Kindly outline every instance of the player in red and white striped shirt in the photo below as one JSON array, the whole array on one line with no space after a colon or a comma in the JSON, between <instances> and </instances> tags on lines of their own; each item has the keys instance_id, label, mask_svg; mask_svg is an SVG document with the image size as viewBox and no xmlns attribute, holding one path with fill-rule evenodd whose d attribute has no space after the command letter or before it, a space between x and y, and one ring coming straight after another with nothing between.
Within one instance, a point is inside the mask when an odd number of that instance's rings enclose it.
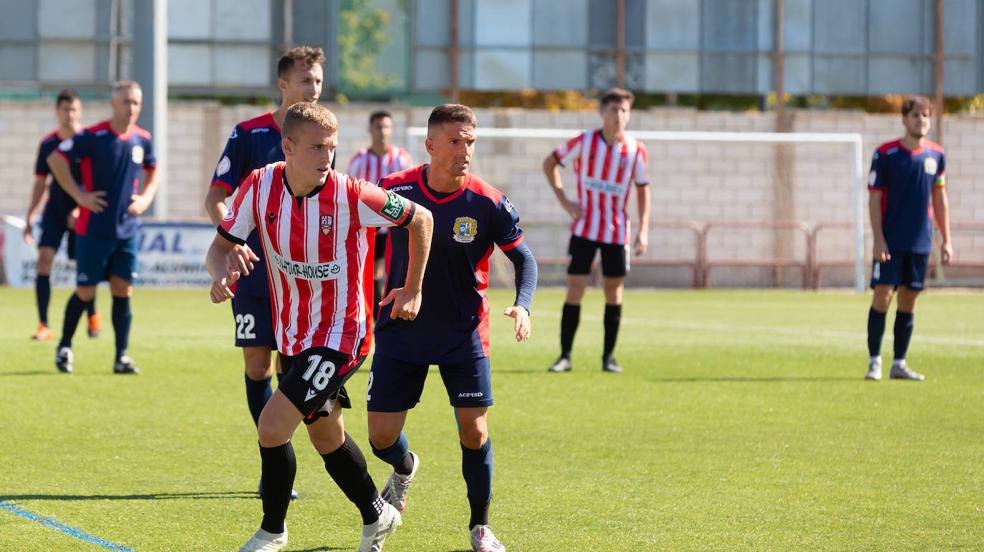
<instances>
[{"instance_id":1,"label":"player in red and white striped shirt","mask_svg":"<svg viewBox=\"0 0 984 552\"><path fill-rule=\"evenodd\" d=\"M404 287L392 290L382 303L393 303L393 317L414 320L419 309L423 274L430 246L432 219L428 210L368 182L337 173L330 168L337 143L337 121L331 112L319 104L299 103L289 107L284 120L282 145L286 160L253 171L240 186L208 252L207 267L213 279L211 298L216 304L234 296L229 286L250 270L258 254L265 256L270 285L275 334L284 374L283 382L263 409L258 426L262 462L263 518L260 528L241 550L276 550L287 544L285 521L296 465L290 437L303 419L313 445L323 457L327 468L348 498L359 508L364 521L362 551L378 545L401 523L399 512L380 499L359 447L346 435L340 444L333 428L341 414L335 403L339 389L365 359L362 343L368 331L363 276L368 248L368 227L407 226L412 242L411 266ZM253 253L244 241L257 228L263 250Z\"/></svg>"},{"instance_id":2,"label":"player in red and white striped shirt","mask_svg":"<svg viewBox=\"0 0 984 552\"><path fill-rule=\"evenodd\" d=\"M348 168L349 176L376 183L390 174L410 168L413 164L411 157L407 151L390 143L393 130L392 114L384 110L372 112L369 119L369 130L372 141L370 147L360 150L352 159ZM378 312L378 303L382 297L385 280L385 270L384 261L387 229L381 228L374 231L374 237L370 240L374 246L374 303Z\"/></svg>"},{"instance_id":3,"label":"player in red and white striped shirt","mask_svg":"<svg viewBox=\"0 0 984 552\"><path fill-rule=\"evenodd\" d=\"M620 323L624 279L629 267L628 245L631 231L627 208L631 187L636 189L639 224L634 247L636 256L644 254L648 244L648 223L650 207L650 196L646 149L643 144L625 134L634 97L629 91L613 87L601 97L600 112L603 122L602 128L585 132L556 148L544 161L543 168L548 181L562 207L573 219L569 256L567 295L561 318L561 355L550 368L551 372L571 371L570 353L579 320L581 302L596 252L600 249L606 304L604 318L605 333L602 370L619 373L621 369L612 356ZM572 201L566 197L558 167L571 165L577 177L577 201Z\"/></svg>"}]
</instances>

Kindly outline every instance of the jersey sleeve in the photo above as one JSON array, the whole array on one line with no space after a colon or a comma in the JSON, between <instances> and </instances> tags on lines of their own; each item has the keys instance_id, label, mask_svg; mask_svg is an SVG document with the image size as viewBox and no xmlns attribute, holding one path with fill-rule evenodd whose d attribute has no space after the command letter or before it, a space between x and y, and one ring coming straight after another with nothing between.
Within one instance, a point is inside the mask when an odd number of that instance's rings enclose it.
<instances>
[{"instance_id":1,"label":"jersey sleeve","mask_svg":"<svg viewBox=\"0 0 984 552\"><path fill-rule=\"evenodd\" d=\"M945 186L945 155L941 152L934 183L934 188L937 187L941 188Z\"/></svg>"},{"instance_id":2,"label":"jersey sleeve","mask_svg":"<svg viewBox=\"0 0 984 552\"><path fill-rule=\"evenodd\" d=\"M51 173L47 163L47 158L50 154L52 150L51 148L45 146L50 142L42 141L39 145L35 168L34 172L36 176L45 177Z\"/></svg>"},{"instance_id":3,"label":"jersey sleeve","mask_svg":"<svg viewBox=\"0 0 984 552\"><path fill-rule=\"evenodd\" d=\"M157 161L153 145L153 141L149 137L143 141L144 155L142 165L143 169L148 172L156 170L157 165Z\"/></svg>"},{"instance_id":4,"label":"jersey sleeve","mask_svg":"<svg viewBox=\"0 0 984 552\"><path fill-rule=\"evenodd\" d=\"M413 166L412 158L407 150L401 148L399 151L398 160L398 171L402 171L408 169Z\"/></svg>"},{"instance_id":5,"label":"jersey sleeve","mask_svg":"<svg viewBox=\"0 0 984 552\"><path fill-rule=\"evenodd\" d=\"M247 238L255 227L254 200L258 183L260 179L261 170L257 169L250 173L236 192L232 204L218 227L218 233L231 242L241 245L245 243Z\"/></svg>"},{"instance_id":6,"label":"jersey sleeve","mask_svg":"<svg viewBox=\"0 0 984 552\"><path fill-rule=\"evenodd\" d=\"M648 151L642 143L638 143L638 147L633 165L633 180L637 186L644 186L649 184L650 180L648 170Z\"/></svg>"},{"instance_id":7,"label":"jersey sleeve","mask_svg":"<svg viewBox=\"0 0 984 552\"><path fill-rule=\"evenodd\" d=\"M876 150L873 156L868 179L868 187L869 191L882 190L886 187L885 176L883 165L883 156Z\"/></svg>"},{"instance_id":8,"label":"jersey sleeve","mask_svg":"<svg viewBox=\"0 0 984 552\"><path fill-rule=\"evenodd\" d=\"M492 239L499 246L502 251L508 251L523 243L524 239L523 231L519 225L519 216L518 212L508 199L507 197L503 195L496 206L496 211L493 218Z\"/></svg>"},{"instance_id":9,"label":"jersey sleeve","mask_svg":"<svg viewBox=\"0 0 984 552\"><path fill-rule=\"evenodd\" d=\"M397 194L360 179L352 181L358 192L358 212L361 225L369 227L379 227L406 226L411 222L416 208L416 204Z\"/></svg>"},{"instance_id":10,"label":"jersey sleeve","mask_svg":"<svg viewBox=\"0 0 984 552\"><path fill-rule=\"evenodd\" d=\"M560 165L567 166L571 160L575 159L581 152L583 138L583 134L569 140L565 143L559 146L554 150L553 154Z\"/></svg>"},{"instance_id":11,"label":"jersey sleeve","mask_svg":"<svg viewBox=\"0 0 984 552\"><path fill-rule=\"evenodd\" d=\"M357 153L350 161L347 168L347 174L352 178L360 178L364 173L364 156L359 153Z\"/></svg>"},{"instance_id":12,"label":"jersey sleeve","mask_svg":"<svg viewBox=\"0 0 984 552\"><path fill-rule=\"evenodd\" d=\"M213 174L211 185L223 187L230 196L234 193L244 176L243 162L246 157L245 152L247 146L248 134L237 125L228 139L222 154Z\"/></svg>"},{"instance_id":13,"label":"jersey sleeve","mask_svg":"<svg viewBox=\"0 0 984 552\"><path fill-rule=\"evenodd\" d=\"M60 142L56 150L71 163L75 159L81 159L91 156L93 135L87 130L83 131L70 138L64 140Z\"/></svg>"}]
</instances>

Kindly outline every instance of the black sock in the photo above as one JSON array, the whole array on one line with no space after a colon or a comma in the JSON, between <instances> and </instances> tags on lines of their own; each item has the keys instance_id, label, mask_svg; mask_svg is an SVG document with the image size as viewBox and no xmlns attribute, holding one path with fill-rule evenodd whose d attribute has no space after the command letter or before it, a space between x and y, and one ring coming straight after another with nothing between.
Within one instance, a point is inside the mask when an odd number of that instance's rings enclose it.
<instances>
[{"instance_id":1,"label":"black sock","mask_svg":"<svg viewBox=\"0 0 984 552\"><path fill-rule=\"evenodd\" d=\"M250 379L249 376L244 374L245 380L246 396L248 407L255 424L258 426L259 417L265 405L272 395L271 376L258 381Z\"/></svg>"},{"instance_id":2,"label":"black sock","mask_svg":"<svg viewBox=\"0 0 984 552\"><path fill-rule=\"evenodd\" d=\"M367 470L367 464L363 454L353 439L345 432L345 442L336 450L330 453L321 455L324 460L325 467L329 474L350 501L358 507L365 526L374 523L379 519L383 506L382 500L379 496L375 485Z\"/></svg>"},{"instance_id":3,"label":"black sock","mask_svg":"<svg viewBox=\"0 0 984 552\"><path fill-rule=\"evenodd\" d=\"M39 321L41 324L48 325L48 319L47 317L51 291L49 275L42 275L38 274L36 278L35 286L36 294L36 299Z\"/></svg>"},{"instance_id":4,"label":"black sock","mask_svg":"<svg viewBox=\"0 0 984 552\"><path fill-rule=\"evenodd\" d=\"M880 312L871 307L868 316L868 342L869 356L873 357L880 356L883 334L884 334L886 319L886 312Z\"/></svg>"},{"instance_id":5,"label":"black sock","mask_svg":"<svg viewBox=\"0 0 984 552\"><path fill-rule=\"evenodd\" d=\"M87 315L91 317L95 315L97 311L96 306L95 295L93 300L86 304L86 311Z\"/></svg>"},{"instance_id":6,"label":"black sock","mask_svg":"<svg viewBox=\"0 0 984 552\"><path fill-rule=\"evenodd\" d=\"M262 463L261 482L263 490L262 497L263 512L262 529L271 533L283 533L285 521L296 471L296 460L292 444L289 442L283 445L267 448L260 446L260 452Z\"/></svg>"},{"instance_id":7,"label":"black sock","mask_svg":"<svg viewBox=\"0 0 984 552\"><path fill-rule=\"evenodd\" d=\"M914 313L908 312L897 311L894 327L894 360L905 360L907 351L914 327Z\"/></svg>"},{"instance_id":8,"label":"black sock","mask_svg":"<svg viewBox=\"0 0 984 552\"><path fill-rule=\"evenodd\" d=\"M479 525L487 525L489 508L492 494L493 456L491 438L479 449L470 449L462 445L462 472L466 483L468 499L471 511L469 524L469 528Z\"/></svg>"},{"instance_id":9,"label":"black sock","mask_svg":"<svg viewBox=\"0 0 984 552\"><path fill-rule=\"evenodd\" d=\"M118 361L126 352L128 345L128 340L132 319L132 315L130 307L130 298L113 296L112 301L112 320L114 329L115 337L116 354L115 359Z\"/></svg>"},{"instance_id":10,"label":"black sock","mask_svg":"<svg viewBox=\"0 0 984 552\"><path fill-rule=\"evenodd\" d=\"M86 303L75 293L73 293L66 305L65 314L63 322L63 329L59 347L71 347L72 339L77 328L78 323L85 309Z\"/></svg>"},{"instance_id":11,"label":"black sock","mask_svg":"<svg viewBox=\"0 0 984 552\"><path fill-rule=\"evenodd\" d=\"M580 309L580 305L565 303L562 308L561 329L561 357L569 360L575 334L579 323Z\"/></svg>"},{"instance_id":12,"label":"black sock","mask_svg":"<svg viewBox=\"0 0 984 552\"><path fill-rule=\"evenodd\" d=\"M604 312L604 344L603 359L609 359L612 355L617 339L621 318L622 304L606 304Z\"/></svg>"},{"instance_id":13,"label":"black sock","mask_svg":"<svg viewBox=\"0 0 984 552\"><path fill-rule=\"evenodd\" d=\"M393 466L395 473L402 475L408 475L412 473L413 467L413 458L409 451L407 437L401 432L397 440L391 445L383 449L378 449L370 442L371 448L375 456L387 463Z\"/></svg>"}]
</instances>

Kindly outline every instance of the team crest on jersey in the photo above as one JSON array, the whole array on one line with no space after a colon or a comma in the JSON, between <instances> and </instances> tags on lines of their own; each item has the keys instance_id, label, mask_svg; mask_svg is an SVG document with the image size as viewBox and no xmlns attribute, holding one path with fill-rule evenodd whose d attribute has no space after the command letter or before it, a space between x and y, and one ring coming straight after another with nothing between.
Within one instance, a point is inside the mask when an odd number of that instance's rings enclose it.
<instances>
[{"instance_id":1,"label":"team crest on jersey","mask_svg":"<svg viewBox=\"0 0 984 552\"><path fill-rule=\"evenodd\" d=\"M228 156L223 155L218 164L216 168L216 175L221 176L229 172L231 168L231 162Z\"/></svg>"},{"instance_id":2,"label":"team crest on jersey","mask_svg":"<svg viewBox=\"0 0 984 552\"><path fill-rule=\"evenodd\" d=\"M327 236L330 232L332 228L333 224L333 217L330 215L322 215L320 218L320 226L322 234Z\"/></svg>"},{"instance_id":3,"label":"team crest on jersey","mask_svg":"<svg viewBox=\"0 0 984 552\"><path fill-rule=\"evenodd\" d=\"M235 212L234 207L230 206L223 218L224 221L231 221L235 219Z\"/></svg>"},{"instance_id":4,"label":"team crest on jersey","mask_svg":"<svg viewBox=\"0 0 984 552\"><path fill-rule=\"evenodd\" d=\"M131 156L133 163L137 164L141 164L144 159L144 150L141 146L137 145L132 148L131 152Z\"/></svg>"},{"instance_id":5,"label":"team crest on jersey","mask_svg":"<svg viewBox=\"0 0 984 552\"><path fill-rule=\"evenodd\" d=\"M268 224L272 226L274 223L277 217L277 213L273 212L268 212L266 216L267 218Z\"/></svg>"},{"instance_id":6,"label":"team crest on jersey","mask_svg":"<svg viewBox=\"0 0 984 552\"><path fill-rule=\"evenodd\" d=\"M469 243L473 242L477 234L477 229L478 225L476 219L469 217L459 217L455 219L453 227L453 238L456 242L463 243Z\"/></svg>"},{"instance_id":7,"label":"team crest on jersey","mask_svg":"<svg viewBox=\"0 0 984 552\"><path fill-rule=\"evenodd\" d=\"M936 159L931 157L927 157L924 161L924 173L931 175L935 175L938 169L938 165Z\"/></svg>"}]
</instances>

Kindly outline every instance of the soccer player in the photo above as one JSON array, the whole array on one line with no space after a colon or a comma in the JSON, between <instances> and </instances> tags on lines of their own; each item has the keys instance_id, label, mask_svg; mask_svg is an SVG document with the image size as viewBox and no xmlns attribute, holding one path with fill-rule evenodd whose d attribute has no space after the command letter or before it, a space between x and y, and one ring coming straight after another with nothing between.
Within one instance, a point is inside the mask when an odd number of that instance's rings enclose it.
<instances>
[{"instance_id":1,"label":"soccer player","mask_svg":"<svg viewBox=\"0 0 984 552\"><path fill-rule=\"evenodd\" d=\"M462 467L470 510L470 539L474 551L499 552L506 550L489 528L488 520L492 489L493 455L488 426L488 408L493 404L489 355L489 303L487 297L489 257L497 244L516 267L516 302L503 313L513 318L516 341L527 341L531 330L530 309L537 278L537 263L525 242L515 208L502 193L468 171L476 143L476 119L473 111L464 105L450 104L436 107L429 116L426 148L432 162L383 178L381 186L423 206L433 212L435 230L423 286L423 304L416 320L409 322L393 315L397 306L391 304L392 291L383 299L375 331L376 345L367 394L369 434L373 453L394 468L381 496L402 512L406 505L406 494L421 464L417 454L411 452L403 429L408 411L419 402L430 364L438 366L457 420L462 456ZM412 268L407 231L393 228L390 232L387 259L387 290L397 289Z\"/></svg>"},{"instance_id":2,"label":"soccer player","mask_svg":"<svg viewBox=\"0 0 984 552\"><path fill-rule=\"evenodd\" d=\"M649 177L647 173L647 152L643 144L624 133L630 119L633 96L628 90L613 88L603 94L600 103L600 113L603 123L602 128L584 132L555 149L543 162L544 173L561 206L573 220L568 252L570 260L567 272L567 293L561 319L561 355L549 369L550 373L572 371L571 351L580 316L580 304L588 283L592 264L597 251L601 250L601 264L605 297L603 371L617 373L623 371L613 356L621 318L624 279L629 269L628 243L631 233L627 205L631 188L635 187L639 221L634 247L636 256L641 255L647 250L650 206ZM564 190L558 166L571 164L577 179L577 201L569 200Z\"/></svg>"},{"instance_id":3,"label":"soccer player","mask_svg":"<svg viewBox=\"0 0 984 552\"><path fill-rule=\"evenodd\" d=\"M371 137L371 146L361 150L351 159L348 169L349 176L376 183L382 178L392 173L407 169L412 166L412 159L405 149L392 145L390 141L393 130L392 116L389 112L382 110L371 113L369 120L369 130ZM387 229L382 228L375 231L374 242L374 312L378 310L378 303L382 297L385 278L384 258Z\"/></svg>"},{"instance_id":4,"label":"soccer player","mask_svg":"<svg viewBox=\"0 0 984 552\"><path fill-rule=\"evenodd\" d=\"M927 139L933 108L932 103L925 97L912 97L904 100L901 111L905 133L902 138L881 145L874 154L869 179L869 213L873 236L873 269L871 283L874 294L868 317L869 368L864 379L880 381L882 374L881 345L887 314L895 289L898 293L896 316L894 324L894 359L889 378L922 381L925 377L907 367L905 359L912 334L915 302L924 285L925 274L932 245L932 221L930 213L930 203L942 236L940 255L943 264L948 264L953 254L950 238L948 203L945 187L945 160L943 148Z\"/></svg>"},{"instance_id":5,"label":"soccer player","mask_svg":"<svg viewBox=\"0 0 984 552\"><path fill-rule=\"evenodd\" d=\"M50 298L50 275L55 255L60 246L63 236L68 235L67 253L70 259L75 259L75 233L68 225L77 217L73 213L76 207L75 202L57 184L49 185L48 175L52 173L48 167L47 158L61 142L74 136L80 129L81 104L78 94L73 90L61 90L56 99L56 115L59 125L58 129L45 136L41 141L35 167L35 180L27 213L24 237L27 244L33 244L32 221L47 192L47 199L41 217L41 235L39 243L35 287L39 324L37 331L32 335L32 339L42 341L50 340L52 336L48 324L48 309ZM87 304L88 322L88 336L96 337L101 327L94 300ZM78 164L74 162L70 166L75 180L80 180Z\"/></svg>"},{"instance_id":6,"label":"soccer player","mask_svg":"<svg viewBox=\"0 0 984 552\"><path fill-rule=\"evenodd\" d=\"M324 54L321 48L302 46L286 50L277 63L277 83L282 95L282 102L276 111L239 123L233 130L217 165L205 201L205 209L213 224L219 225L227 211L224 200L235 192L243 178L253 170L284 159L281 129L287 109L297 102L316 102L322 91ZM272 394L271 380L274 372L271 353L277 348L270 308L270 290L265 273L265 260L261 258L257 263L258 268L243 276L236 283L236 297L231 301L233 319L235 326L235 346L242 349L245 368L245 389L247 405L254 423L258 424L260 413ZM254 231L246 240L253 251L260 251L259 235ZM349 400L343 388L341 401L344 407L349 408ZM292 490L292 498L298 498L297 492Z\"/></svg>"},{"instance_id":7,"label":"soccer player","mask_svg":"<svg viewBox=\"0 0 984 552\"><path fill-rule=\"evenodd\" d=\"M136 125L142 103L142 90L135 81L121 81L113 85L111 100L112 117L62 142L48 158L48 165L59 184L81 208L76 226L77 286L66 307L62 337L57 350L55 364L61 372L71 372L73 368L72 337L82 313L93 299L97 284L108 276L112 298L112 320L115 336L115 356L113 372L117 374L138 374L138 368L126 353L132 319L130 302L137 265L139 216L149 208L157 191L156 162L150 133ZM79 159L82 186L70 172L71 159ZM142 191L138 192L138 176L142 170L146 176Z\"/></svg>"},{"instance_id":8,"label":"soccer player","mask_svg":"<svg viewBox=\"0 0 984 552\"><path fill-rule=\"evenodd\" d=\"M261 413L258 429L262 465L263 517L260 527L240 551L276 551L287 544L286 515L297 464L290 438L303 419L314 448L322 455L327 471L360 511L364 524L360 551L380 550L384 539L402 522L398 511L380 498L358 445L346 434L337 435L334 429L341 414L337 399L342 385L357 370L365 358L360 348L368 332L368 312L363 283L368 246L367 227L400 225L407 228L412 242L409 268L404 285L387 296L395 317L412 321L420 306L423 273L429 251L432 220L429 211L365 181L352 179L331 169L338 138L336 118L329 110L315 103L301 102L288 108L284 121L282 147L287 160L252 171L241 184L207 254L207 267L214 281L210 298L217 303L236 296L229 287L243 274L256 270L257 253L267 259L266 274L272 290L272 310L284 379ZM262 248L254 254L246 241L255 228Z\"/></svg>"}]
</instances>

